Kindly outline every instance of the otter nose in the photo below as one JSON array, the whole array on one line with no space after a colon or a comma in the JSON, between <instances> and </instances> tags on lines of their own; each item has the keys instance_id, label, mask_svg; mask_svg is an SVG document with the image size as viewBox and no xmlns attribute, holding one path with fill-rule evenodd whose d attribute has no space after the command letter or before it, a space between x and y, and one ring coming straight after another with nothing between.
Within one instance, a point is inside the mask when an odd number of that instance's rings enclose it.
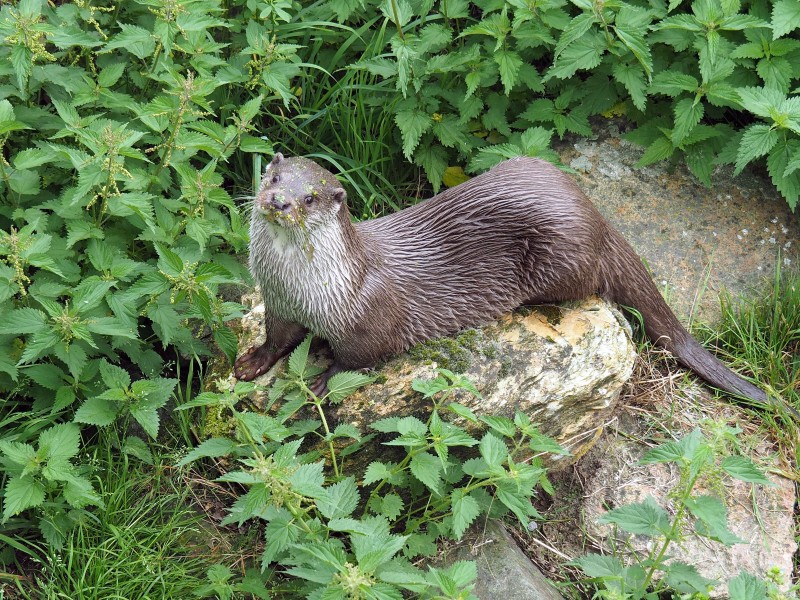
<instances>
[{"instance_id":1,"label":"otter nose","mask_svg":"<svg viewBox=\"0 0 800 600\"><path fill-rule=\"evenodd\" d=\"M291 206L291 202L286 199L282 194L273 193L271 197L271 204L279 210L283 211L287 209Z\"/></svg>"}]
</instances>

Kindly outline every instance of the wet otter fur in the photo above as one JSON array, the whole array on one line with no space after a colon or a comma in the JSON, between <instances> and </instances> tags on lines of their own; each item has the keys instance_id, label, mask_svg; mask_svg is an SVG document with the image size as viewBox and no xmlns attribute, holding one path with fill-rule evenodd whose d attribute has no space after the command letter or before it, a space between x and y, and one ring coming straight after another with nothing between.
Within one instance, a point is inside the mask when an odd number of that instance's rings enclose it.
<instances>
[{"instance_id":1,"label":"wet otter fur","mask_svg":"<svg viewBox=\"0 0 800 600\"><path fill-rule=\"evenodd\" d=\"M345 203L346 195L335 176L309 159L277 155L268 166L254 202L250 234L250 269L262 292L266 309L266 343L245 353L235 364L236 377L248 381L267 371L279 358L290 352L310 331L331 343L334 365L313 384L314 392L324 392L329 376L342 370L369 367L424 340L450 334L493 319L521 305L581 299L595 294L640 312L648 337L709 383L729 393L761 403L771 403L761 389L737 376L693 339L666 304L634 250L604 218L570 178L546 161L521 157L502 162L489 171L414 206L382 218L352 223Z\"/></svg>"}]
</instances>

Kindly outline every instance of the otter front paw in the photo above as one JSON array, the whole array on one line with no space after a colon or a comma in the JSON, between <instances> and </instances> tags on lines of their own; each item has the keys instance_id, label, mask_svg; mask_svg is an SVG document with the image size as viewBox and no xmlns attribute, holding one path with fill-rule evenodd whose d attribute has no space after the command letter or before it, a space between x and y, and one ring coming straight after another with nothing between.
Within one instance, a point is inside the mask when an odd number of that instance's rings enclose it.
<instances>
[{"instance_id":1,"label":"otter front paw","mask_svg":"<svg viewBox=\"0 0 800 600\"><path fill-rule=\"evenodd\" d=\"M240 357L236 361L234 365L234 376L241 381L250 381L258 377L268 371L285 353L272 352L266 344L257 347L253 347Z\"/></svg>"}]
</instances>

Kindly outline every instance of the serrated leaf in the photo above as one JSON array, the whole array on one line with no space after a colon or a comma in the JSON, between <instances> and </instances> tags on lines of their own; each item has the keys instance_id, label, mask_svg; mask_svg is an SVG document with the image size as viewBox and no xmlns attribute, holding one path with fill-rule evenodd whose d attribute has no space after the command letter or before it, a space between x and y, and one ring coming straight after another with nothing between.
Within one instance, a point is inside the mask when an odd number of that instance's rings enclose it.
<instances>
[{"instance_id":1,"label":"serrated leaf","mask_svg":"<svg viewBox=\"0 0 800 600\"><path fill-rule=\"evenodd\" d=\"M770 153L767 160L767 166L772 182L784 197L792 210L796 208L800 194L800 172L796 171L788 175L785 174L790 158L800 152L800 141L793 139L779 141Z\"/></svg>"},{"instance_id":2,"label":"serrated leaf","mask_svg":"<svg viewBox=\"0 0 800 600\"><path fill-rule=\"evenodd\" d=\"M621 578L624 572L625 567L617 557L594 554L590 554L585 556L574 559L569 563L579 566L589 578L607 578L611 580Z\"/></svg>"},{"instance_id":3,"label":"serrated leaf","mask_svg":"<svg viewBox=\"0 0 800 600\"><path fill-rule=\"evenodd\" d=\"M644 502L626 505L607 512L599 519L600 523L616 525L620 528L631 533L646 535L650 537L655 537L666 534L669 530L670 524L668 514L649 496Z\"/></svg>"},{"instance_id":4,"label":"serrated leaf","mask_svg":"<svg viewBox=\"0 0 800 600\"><path fill-rule=\"evenodd\" d=\"M706 595L715 586L719 583L717 580L709 579L700 575L695 566L677 561L671 561L664 569L664 579L671 588L682 594L697 594Z\"/></svg>"},{"instance_id":5,"label":"serrated leaf","mask_svg":"<svg viewBox=\"0 0 800 600\"><path fill-rule=\"evenodd\" d=\"M99 426L107 426L114 422L119 412L120 408L115 402L98 397L94 397L86 400L76 412L74 418L76 422Z\"/></svg>"},{"instance_id":6,"label":"serrated leaf","mask_svg":"<svg viewBox=\"0 0 800 600\"><path fill-rule=\"evenodd\" d=\"M436 495L441 495L442 491L442 465L440 460L436 457L426 452L415 454L409 465L411 473L420 481L424 484Z\"/></svg>"},{"instance_id":7,"label":"serrated leaf","mask_svg":"<svg viewBox=\"0 0 800 600\"><path fill-rule=\"evenodd\" d=\"M440 189L447 171L447 153L444 148L436 144L429 144L419 148L415 154L415 163L423 167L426 177L433 187L434 193L438 193ZM435 133L439 131L438 123L434 128Z\"/></svg>"},{"instance_id":8,"label":"serrated leaf","mask_svg":"<svg viewBox=\"0 0 800 600\"><path fill-rule=\"evenodd\" d=\"M672 133L672 144L679 147L691 131L699 122L702 118L704 114L704 108L702 103L689 98L685 98L676 103L674 110L675 119L674 126Z\"/></svg>"},{"instance_id":9,"label":"serrated leaf","mask_svg":"<svg viewBox=\"0 0 800 600\"><path fill-rule=\"evenodd\" d=\"M518 79L518 75L523 63L522 59L517 52L509 50L501 49L494 53L494 59L498 65L501 79L506 95L510 94L511 91Z\"/></svg>"},{"instance_id":10,"label":"serrated leaf","mask_svg":"<svg viewBox=\"0 0 800 600\"><path fill-rule=\"evenodd\" d=\"M7 334L16 335L37 333L43 330L46 326L47 318L43 312L39 310L31 308L20 308L4 314L0 326L0 334Z\"/></svg>"},{"instance_id":11,"label":"serrated leaf","mask_svg":"<svg viewBox=\"0 0 800 600\"><path fill-rule=\"evenodd\" d=\"M742 456L729 456L724 459L721 464L722 469L734 478L742 481L770 486L774 485L766 476L763 471L756 466L750 459Z\"/></svg>"},{"instance_id":12,"label":"serrated leaf","mask_svg":"<svg viewBox=\"0 0 800 600\"><path fill-rule=\"evenodd\" d=\"M206 440L188 452L187 455L176 464L177 467L181 467L200 458L216 458L230 454L236 449L236 442L227 438L211 438Z\"/></svg>"},{"instance_id":13,"label":"serrated leaf","mask_svg":"<svg viewBox=\"0 0 800 600\"><path fill-rule=\"evenodd\" d=\"M391 521L395 521L403 513L404 503L402 499L398 494L390 493L383 496L380 500L380 506L379 513Z\"/></svg>"},{"instance_id":14,"label":"serrated leaf","mask_svg":"<svg viewBox=\"0 0 800 600\"><path fill-rule=\"evenodd\" d=\"M588 70L597 67L600 63L606 47L604 39L598 34L586 34L582 38L568 46L556 60L543 78L543 82L553 78L566 79L573 76L579 70Z\"/></svg>"},{"instance_id":15,"label":"serrated leaf","mask_svg":"<svg viewBox=\"0 0 800 600\"><path fill-rule=\"evenodd\" d=\"M745 109L755 114L764 118L771 118L776 110L781 106L785 99L785 95L780 90L769 88L743 87L736 90L740 98L740 102Z\"/></svg>"},{"instance_id":16,"label":"serrated leaf","mask_svg":"<svg viewBox=\"0 0 800 600\"><path fill-rule=\"evenodd\" d=\"M670 139L663 137L659 137L648 146L644 153L635 166L640 168L668 158L673 154L675 149Z\"/></svg>"},{"instance_id":17,"label":"serrated leaf","mask_svg":"<svg viewBox=\"0 0 800 600\"><path fill-rule=\"evenodd\" d=\"M480 420L488 425L493 430L502 436L512 438L517 432L516 426L512 420L507 417L486 415L479 417Z\"/></svg>"},{"instance_id":18,"label":"serrated leaf","mask_svg":"<svg viewBox=\"0 0 800 600\"><path fill-rule=\"evenodd\" d=\"M305 376L308 368L308 356L311 343L313 336L309 334L291 353L287 362L287 365L289 372L296 376L301 378Z\"/></svg>"},{"instance_id":19,"label":"serrated leaf","mask_svg":"<svg viewBox=\"0 0 800 600\"><path fill-rule=\"evenodd\" d=\"M700 521L695 529L698 533L727 545L731 545L744 542L732 533L727 526L727 512L723 503L717 498L710 496L689 497L685 503L690 512Z\"/></svg>"},{"instance_id":20,"label":"serrated leaf","mask_svg":"<svg viewBox=\"0 0 800 600\"><path fill-rule=\"evenodd\" d=\"M138 436L129 435L125 439L122 445L121 450L124 454L136 457L147 465L154 465L154 460L150 450L146 443Z\"/></svg>"},{"instance_id":21,"label":"serrated leaf","mask_svg":"<svg viewBox=\"0 0 800 600\"><path fill-rule=\"evenodd\" d=\"M635 107L641 111L645 111L647 98L645 91L647 87L643 73L640 68L620 62L615 64L612 70L616 80L624 85L630 95Z\"/></svg>"},{"instance_id":22,"label":"serrated leaf","mask_svg":"<svg viewBox=\"0 0 800 600\"><path fill-rule=\"evenodd\" d=\"M749 162L768 153L777 143L779 139L779 133L768 125L752 125L745 131L740 143L734 171L734 175L738 175Z\"/></svg>"},{"instance_id":23,"label":"serrated leaf","mask_svg":"<svg viewBox=\"0 0 800 600\"><path fill-rule=\"evenodd\" d=\"M348 477L326 488L327 494L324 498L321 498L316 501L316 505L321 514L328 519L343 518L351 516L358 505L359 499L359 493L353 477Z\"/></svg>"},{"instance_id":24,"label":"serrated leaf","mask_svg":"<svg viewBox=\"0 0 800 600\"><path fill-rule=\"evenodd\" d=\"M4 506L3 515L3 519L6 520L20 513L29 508L35 507L43 503L45 498L45 490L43 484L28 475L20 477L11 477L7 482L4 489L4 497L3 502Z\"/></svg>"},{"instance_id":25,"label":"serrated leaf","mask_svg":"<svg viewBox=\"0 0 800 600\"><path fill-rule=\"evenodd\" d=\"M765 600L769 597L764 582L746 571L742 571L739 575L729 581L728 587L730 600Z\"/></svg>"},{"instance_id":26,"label":"serrated leaf","mask_svg":"<svg viewBox=\"0 0 800 600\"><path fill-rule=\"evenodd\" d=\"M213 336L214 340L218 346L224 353L230 362L234 362L238 353L238 339L236 333L229 327L225 326L221 326L213 329Z\"/></svg>"},{"instance_id":27,"label":"serrated leaf","mask_svg":"<svg viewBox=\"0 0 800 600\"><path fill-rule=\"evenodd\" d=\"M43 431L40 435L38 440L39 450L44 453L46 460L65 461L75 456L79 452L80 436L80 430L74 423L62 423L51 427Z\"/></svg>"},{"instance_id":28,"label":"serrated leaf","mask_svg":"<svg viewBox=\"0 0 800 600\"><path fill-rule=\"evenodd\" d=\"M451 502L453 517L453 532L457 540L460 540L467 529L479 515L481 511L478 502L469 495L465 495L462 489L455 489L451 495Z\"/></svg>"},{"instance_id":29,"label":"serrated leaf","mask_svg":"<svg viewBox=\"0 0 800 600\"><path fill-rule=\"evenodd\" d=\"M372 382L374 378L365 374L356 372L346 371L335 374L328 381L328 393L325 399L334 404L338 404L348 396L352 394L359 388Z\"/></svg>"},{"instance_id":30,"label":"serrated leaf","mask_svg":"<svg viewBox=\"0 0 800 600\"><path fill-rule=\"evenodd\" d=\"M421 110L415 108L399 111L395 117L395 122L401 133L403 144L403 152L406 158L410 160L423 134L430 129L433 123L431 116Z\"/></svg>"},{"instance_id":31,"label":"serrated leaf","mask_svg":"<svg viewBox=\"0 0 800 600\"><path fill-rule=\"evenodd\" d=\"M793 31L800 26L800 0L777 0L772 7L772 21L773 39L777 39Z\"/></svg>"},{"instance_id":32,"label":"serrated leaf","mask_svg":"<svg viewBox=\"0 0 800 600\"><path fill-rule=\"evenodd\" d=\"M486 433L481 440L479 447L480 454L489 467L498 467L502 465L508 455L508 449L503 441L491 433Z\"/></svg>"},{"instance_id":33,"label":"serrated leaf","mask_svg":"<svg viewBox=\"0 0 800 600\"><path fill-rule=\"evenodd\" d=\"M365 472L363 482L364 485L369 485L388 478L391 474L391 469L397 466L390 463L385 463L376 461L369 464Z\"/></svg>"},{"instance_id":34,"label":"serrated leaf","mask_svg":"<svg viewBox=\"0 0 800 600\"><path fill-rule=\"evenodd\" d=\"M589 30L596 21L595 16L591 13L586 12L579 15L572 19L563 31L553 52L553 56L554 60L572 43L580 38L589 31Z\"/></svg>"}]
</instances>

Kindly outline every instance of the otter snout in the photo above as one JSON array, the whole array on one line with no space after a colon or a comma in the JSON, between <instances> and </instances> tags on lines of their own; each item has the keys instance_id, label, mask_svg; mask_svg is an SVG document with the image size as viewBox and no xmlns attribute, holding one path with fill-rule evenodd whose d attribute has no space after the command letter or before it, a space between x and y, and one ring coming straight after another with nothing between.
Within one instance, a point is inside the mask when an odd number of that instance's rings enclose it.
<instances>
[{"instance_id":1,"label":"otter snout","mask_svg":"<svg viewBox=\"0 0 800 600\"><path fill-rule=\"evenodd\" d=\"M270 204L275 209L285 212L292 207L292 202L281 194L271 193Z\"/></svg>"}]
</instances>

